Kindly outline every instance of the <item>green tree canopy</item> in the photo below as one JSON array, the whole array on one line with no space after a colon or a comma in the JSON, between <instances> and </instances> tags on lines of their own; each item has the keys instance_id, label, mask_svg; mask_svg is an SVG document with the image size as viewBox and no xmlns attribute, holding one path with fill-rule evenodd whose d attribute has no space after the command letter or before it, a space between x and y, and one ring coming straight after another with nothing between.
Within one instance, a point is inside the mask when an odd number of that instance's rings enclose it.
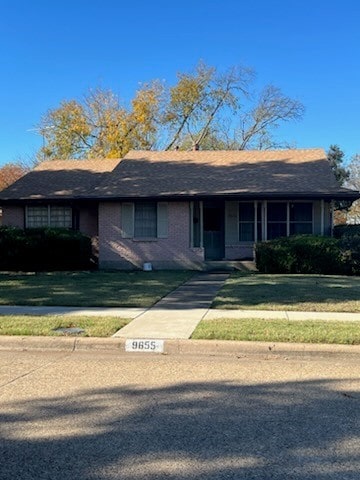
<instances>
[{"instance_id":1,"label":"green tree canopy","mask_svg":"<svg viewBox=\"0 0 360 480\"><path fill-rule=\"evenodd\" d=\"M349 172L343 167L343 163L345 155L343 151L339 147L338 145L333 144L332 146L331 144L327 153L327 157L333 171L337 180L342 184L347 180L349 176Z\"/></svg>"}]
</instances>

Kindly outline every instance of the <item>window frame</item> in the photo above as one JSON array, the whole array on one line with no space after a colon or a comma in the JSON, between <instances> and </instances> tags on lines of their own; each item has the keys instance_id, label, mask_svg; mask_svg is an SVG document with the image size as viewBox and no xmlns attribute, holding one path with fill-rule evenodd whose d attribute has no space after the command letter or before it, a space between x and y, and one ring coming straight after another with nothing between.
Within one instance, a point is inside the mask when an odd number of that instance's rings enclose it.
<instances>
[{"instance_id":1,"label":"window frame","mask_svg":"<svg viewBox=\"0 0 360 480\"><path fill-rule=\"evenodd\" d=\"M256 242L257 232L256 233L258 221L257 216L257 206L258 202L256 201L239 201L238 204L238 239L239 243L252 244ZM243 204L248 204L252 205L253 219L251 220L241 220L240 217L241 217L240 213L241 205L245 205ZM242 238L241 237L241 230L240 226L241 224L252 225L252 237L254 237L250 240L246 240Z\"/></svg>"},{"instance_id":2,"label":"window frame","mask_svg":"<svg viewBox=\"0 0 360 480\"><path fill-rule=\"evenodd\" d=\"M168 238L169 234L169 221L168 202L159 201L155 201L156 207L156 237L143 237L135 236L135 205L138 203L146 203L150 202L153 203L153 201L147 201L146 199L141 202L121 202L120 210L121 210L120 226L121 232L121 237L125 239L130 239L137 242L156 241L160 239Z\"/></svg>"},{"instance_id":3,"label":"window frame","mask_svg":"<svg viewBox=\"0 0 360 480\"><path fill-rule=\"evenodd\" d=\"M277 238L281 237L273 237L269 239L269 223L275 224L277 223L286 224L286 237L289 237L293 235L298 235L295 233L291 233L291 226L296 224L303 223L311 224L311 233L307 234L314 234L314 201L298 200L268 200L266 203L266 240L271 240ZM303 204L307 204L311 205L311 221L296 221L289 219L291 218L290 211L290 205L295 204L299 205ZM280 203L286 204L286 221L279 221L281 222L271 221L269 222L268 217L268 210L269 204Z\"/></svg>"},{"instance_id":4,"label":"window frame","mask_svg":"<svg viewBox=\"0 0 360 480\"><path fill-rule=\"evenodd\" d=\"M37 205L26 205L25 210L25 228L65 228L70 230L73 229L74 222L73 217L73 208L68 205L46 204L47 205L41 204ZM69 210L70 214L69 222L67 224L65 221L63 225L52 225L52 208L57 209L61 208ZM43 215L43 220L47 219L42 224L34 225L31 218L31 209L43 209L46 211L46 215ZM64 214L64 220L66 217Z\"/></svg>"},{"instance_id":5,"label":"window frame","mask_svg":"<svg viewBox=\"0 0 360 480\"><path fill-rule=\"evenodd\" d=\"M154 201L141 201L134 203L133 217L134 225L134 239L137 240L158 239L158 202ZM137 218L137 213L139 216L140 212L136 210L141 206L151 206L154 210L155 216L150 220L154 223L151 226L154 234L146 235L142 235L136 230L140 230L141 225L136 224L145 218Z\"/></svg>"}]
</instances>

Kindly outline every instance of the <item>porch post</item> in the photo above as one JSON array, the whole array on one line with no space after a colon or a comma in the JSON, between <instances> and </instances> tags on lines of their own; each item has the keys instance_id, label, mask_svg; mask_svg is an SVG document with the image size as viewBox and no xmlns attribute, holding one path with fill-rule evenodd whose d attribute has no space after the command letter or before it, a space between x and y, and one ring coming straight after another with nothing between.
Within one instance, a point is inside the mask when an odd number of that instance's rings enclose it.
<instances>
[{"instance_id":1,"label":"porch post","mask_svg":"<svg viewBox=\"0 0 360 480\"><path fill-rule=\"evenodd\" d=\"M324 216L325 214L324 201L322 198L320 203L321 209L321 215L320 213L321 219L321 225L320 232L322 236L324 235L325 227L325 220Z\"/></svg>"},{"instance_id":2,"label":"porch post","mask_svg":"<svg viewBox=\"0 0 360 480\"><path fill-rule=\"evenodd\" d=\"M200 218L200 248L202 248L204 247L203 236L203 201L201 201L199 202Z\"/></svg>"},{"instance_id":3,"label":"porch post","mask_svg":"<svg viewBox=\"0 0 360 480\"><path fill-rule=\"evenodd\" d=\"M258 201L254 201L254 243L257 243L258 239L258 231L257 227L258 217L257 213L258 207Z\"/></svg>"},{"instance_id":4,"label":"porch post","mask_svg":"<svg viewBox=\"0 0 360 480\"><path fill-rule=\"evenodd\" d=\"M266 199L263 203L263 240L267 241L268 237L267 239L267 201Z\"/></svg>"},{"instance_id":5,"label":"porch post","mask_svg":"<svg viewBox=\"0 0 360 480\"><path fill-rule=\"evenodd\" d=\"M189 202L190 212L190 247L192 248L194 245L194 234L193 236L194 230L193 222L194 212L194 202L192 201Z\"/></svg>"},{"instance_id":6,"label":"porch post","mask_svg":"<svg viewBox=\"0 0 360 480\"><path fill-rule=\"evenodd\" d=\"M330 205L330 233L332 237L334 234L334 200L331 200Z\"/></svg>"}]
</instances>

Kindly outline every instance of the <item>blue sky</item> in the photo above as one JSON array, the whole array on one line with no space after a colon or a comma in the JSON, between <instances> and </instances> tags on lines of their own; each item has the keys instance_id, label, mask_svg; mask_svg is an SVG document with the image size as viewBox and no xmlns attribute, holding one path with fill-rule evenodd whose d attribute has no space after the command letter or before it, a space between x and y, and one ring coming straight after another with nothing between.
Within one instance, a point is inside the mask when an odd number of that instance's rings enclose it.
<instances>
[{"instance_id":1,"label":"blue sky","mask_svg":"<svg viewBox=\"0 0 360 480\"><path fill-rule=\"evenodd\" d=\"M257 73L256 87L273 84L282 89L283 93L299 100L305 105L306 111L303 121L289 124L279 130L278 136L300 148L315 147L328 148L330 144L338 144L348 158L360 151L360 2L356 0L251 0L184 0L176 3L169 0L136 1L94 0L0 0L0 164L31 156L41 145L41 138L32 130L47 110L58 106L61 100L81 97L91 88L99 86L112 89L125 101L130 100L140 83L158 78L174 84L177 72L191 71L200 60L224 70L231 66L241 64L254 68Z\"/></svg>"}]
</instances>

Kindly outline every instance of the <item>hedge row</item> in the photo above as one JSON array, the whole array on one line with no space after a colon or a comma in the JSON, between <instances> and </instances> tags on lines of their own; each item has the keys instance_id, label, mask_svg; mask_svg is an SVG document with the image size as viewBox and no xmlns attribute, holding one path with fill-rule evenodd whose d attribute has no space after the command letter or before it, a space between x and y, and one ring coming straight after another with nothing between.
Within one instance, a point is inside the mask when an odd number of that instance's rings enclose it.
<instances>
[{"instance_id":1,"label":"hedge row","mask_svg":"<svg viewBox=\"0 0 360 480\"><path fill-rule=\"evenodd\" d=\"M275 239L267 242L261 242L256 245L256 264L259 271L265 273L315 274L335 274L356 275L360 275L360 236L356 235L352 236L344 236L338 239L327 237L308 235L298 235L300 236L287 237Z\"/></svg>"},{"instance_id":2,"label":"hedge row","mask_svg":"<svg viewBox=\"0 0 360 480\"><path fill-rule=\"evenodd\" d=\"M52 228L22 229L4 226L0 228L0 270L44 271L47 270L72 270L87 269L91 267L91 239L78 232L66 229Z\"/></svg>"},{"instance_id":3,"label":"hedge row","mask_svg":"<svg viewBox=\"0 0 360 480\"><path fill-rule=\"evenodd\" d=\"M335 238L350 237L360 236L360 225L338 225L334 227L334 236Z\"/></svg>"}]
</instances>

